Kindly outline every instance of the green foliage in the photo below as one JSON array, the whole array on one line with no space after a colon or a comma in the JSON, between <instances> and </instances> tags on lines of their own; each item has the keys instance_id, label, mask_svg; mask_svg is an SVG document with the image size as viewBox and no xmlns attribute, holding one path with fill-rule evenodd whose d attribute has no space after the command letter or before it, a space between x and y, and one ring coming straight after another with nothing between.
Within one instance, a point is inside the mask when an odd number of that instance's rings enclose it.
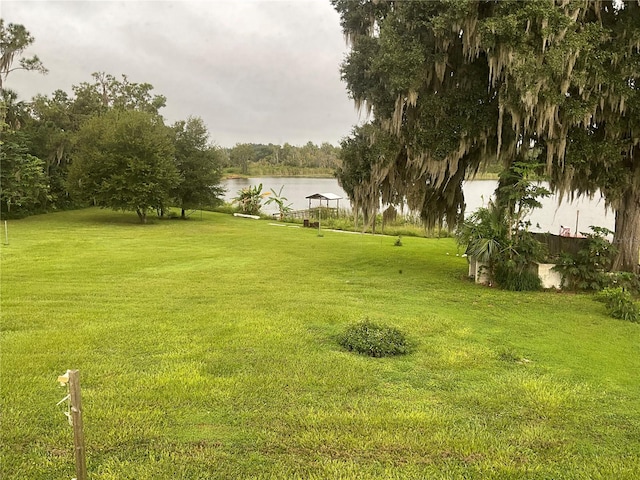
<instances>
[{"instance_id":1,"label":"green foliage","mask_svg":"<svg viewBox=\"0 0 640 480\"><path fill-rule=\"evenodd\" d=\"M335 172L333 168L325 168L305 167L289 166L281 164L272 164L258 163L254 162L249 165L248 170L248 174L242 174L240 168L236 167L228 167L224 169L225 175L233 177L241 176L252 177L297 177L320 178L329 178L333 177Z\"/></svg>"},{"instance_id":2,"label":"green foliage","mask_svg":"<svg viewBox=\"0 0 640 480\"><path fill-rule=\"evenodd\" d=\"M233 200L234 203L238 204L241 213L253 215L259 215L262 204L263 197L266 195L262 193L263 184L258 184L260 185L247 187L240 190L237 195Z\"/></svg>"},{"instance_id":3,"label":"green foliage","mask_svg":"<svg viewBox=\"0 0 640 480\"><path fill-rule=\"evenodd\" d=\"M524 268L510 262L500 262L495 266L493 276L497 285L506 290L513 291L533 291L541 289L541 280L537 273L531 269Z\"/></svg>"},{"instance_id":4,"label":"green foliage","mask_svg":"<svg viewBox=\"0 0 640 480\"><path fill-rule=\"evenodd\" d=\"M0 90L3 90L3 84L10 72L18 70L36 71L43 74L49 73L36 55L28 58L19 58L35 40L30 33L23 25L10 23L5 25L4 19L0 18ZM13 60L18 57L18 66L13 66Z\"/></svg>"},{"instance_id":5,"label":"green foliage","mask_svg":"<svg viewBox=\"0 0 640 480\"><path fill-rule=\"evenodd\" d=\"M533 270L534 264L541 261L546 255L545 246L536 240L528 231L521 228L512 231L506 221L505 212L492 202L488 206L480 208L465 220L456 233L458 244L466 247L465 254L487 264L487 271L490 281L494 281L502 288L515 291L532 290L537 290L541 288L541 283L539 277Z\"/></svg>"},{"instance_id":6,"label":"green foliage","mask_svg":"<svg viewBox=\"0 0 640 480\"><path fill-rule=\"evenodd\" d=\"M160 109L166 105L166 98L162 95L152 94L153 85L146 83L139 83L130 81L127 75L121 74L122 79L118 80L115 76L102 72L92 72L93 82L83 82L73 88L76 97L76 101L82 103L91 114L100 114L111 109L126 110L134 110L148 113L154 115L158 115Z\"/></svg>"},{"instance_id":7,"label":"green foliage","mask_svg":"<svg viewBox=\"0 0 640 480\"><path fill-rule=\"evenodd\" d=\"M404 333L397 328L379 325L368 320L364 320L347 327L343 334L339 338L339 344L347 350L373 357L383 357L399 355L409 353L410 347L407 339Z\"/></svg>"},{"instance_id":8,"label":"green foliage","mask_svg":"<svg viewBox=\"0 0 640 480\"><path fill-rule=\"evenodd\" d=\"M357 107L370 112L381 130L397 139L396 155L376 164L374 186L383 185L388 197L406 197L410 204L422 202L420 210L429 224L455 226L464 203L459 184L491 162L507 166L530 155L542 155L554 189L565 194L602 194L608 206L617 212L615 242L620 248L613 267L638 273L640 201L640 169L638 141L640 134L640 89L637 33L640 29L640 5L636 2L581 2L449 0L381 2L346 0L332 0L351 48L342 66L342 77ZM371 138L368 148L375 149L376 138Z\"/></svg>"},{"instance_id":9,"label":"green foliage","mask_svg":"<svg viewBox=\"0 0 640 480\"><path fill-rule=\"evenodd\" d=\"M73 162L69 169L68 186L71 191L101 207L125 211L135 211L143 224L146 220L148 211L152 209L163 210L169 206L172 190L178 181L178 173L173 159L174 148L170 130L162 123L161 117L146 112L131 110L111 110L100 117L92 117L83 125L77 135Z\"/></svg>"},{"instance_id":10,"label":"green foliage","mask_svg":"<svg viewBox=\"0 0 640 480\"><path fill-rule=\"evenodd\" d=\"M499 175L499 182L496 192L496 204L500 206L506 216L506 222L514 230L523 225L523 219L535 209L542 206L540 199L550 196L550 191L533 179L536 171L544 166L535 162L535 152L529 152L528 159L514 161L508 168L504 168Z\"/></svg>"},{"instance_id":11,"label":"green foliage","mask_svg":"<svg viewBox=\"0 0 640 480\"><path fill-rule=\"evenodd\" d=\"M629 272L612 272L608 275L607 288L621 288L635 295L640 295L640 274L636 274Z\"/></svg>"},{"instance_id":12,"label":"green foliage","mask_svg":"<svg viewBox=\"0 0 640 480\"><path fill-rule=\"evenodd\" d=\"M548 190L533 183L530 176L537 165L525 162L515 162L502 172L496 194L496 202L491 201L488 207L480 208L464 221L457 231L457 243L466 247L466 254L486 264L490 281L495 281L502 289L516 291L541 289L541 282L534 269L535 263L542 261L546 255L546 246L537 241L528 230L529 224L522 219L534 209L541 206L538 198L548 196Z\"/></svg>"},{"instance_id":13,"label":"green foliage","mask_svg":"<svg viewBox=\"0 0 640 480\"><path fill-rule=\"evenodd\" d=\"M277 193L273 188L266 194L270 196L264 205L268 205L274 203L278 206L280 220L283 220L288 213L292 211L291 203L288 204L284 203L288 201L287 197L282 196L283 185Z\"/></svg>"},{"instance_id":14,"label":"green foliage","mask_svg":"<svg viewBox=\"0 0 640 480\"><path fill-rule=\"evenodd\" d=\"M242 175L248 175L248 167L249 163L253 161L255 154L253 147L249 144L237 144L230 150L228 154L231 165L240 166Z\"/></svg>"},{"instance_id":15,"label":"green foliage","mask_svg":"<svg viewBox=\"0 0 640 480\"><path fill-rule=\"evenodd\" d=\"M630 293L622 288L618 287L619 288L606 288L599 293L597 299L598 300L605 304L608 313L611 317L636 323L640 323L640 308L637 303L634 302Z\"/></svg>"},{"instance_id":16,"label":"green foliage","mask_svg":"<svg viewBox=\"0 0 640 480\"><path fill-rule=\"evenodd\" d=\"M246 143L237 145L230 149L225 150L227 157L226 165L231 168L231 172L244 175L257 176L311 176L320 172L324 175L331 176L333 172L340 164L338 157L340 148L325 142L319 146L310 142L302 146L294 146L287 143L283 145Z\"/></svg>"},{"instance_id":17,"label":"green foliage","mask_svg":"<svg viewBox=\"0 0 640 480\"><path fill-rule=\"evenodd\" d=\"M234 203L229 203L225 202L220 205L214 207L210 209L207 209L215 212L227 214L232 214L237 212L237 206L234 205Z\"/></svg>"},{"instance_id":18,"label":"green foliage","mask_svg":"<svg viewBox=\"0 0 640 480\"><path fill-rule=\"evenodd\" d=\"M2 135L2 140L0 144L0 211L3 217L9 217L24 216L39 210L44 206L49 191L44 170L44 162L38 158L27 153L26 138L22 132L13 130L5 130Z\"/></svg>"},{"instance_id":19,"label":"green foliage","mask_svg":"<svg viewBox=\"0 0 640 480\"><path fill-rule=\"evenodd\" d=\"M28 136L30 140L30 153L45 161L45 170L49 187L49 200L46 206L47 210L66 209L84 205L75 201L66 188L66 182L70 157L72 137L86 118L74 101L65 92L58 90L49 97L41 95L35 96L30 103L30 114L24 123L22 129Z\"/></svg>"},{"instance_id":20,"label":"green foliage","mask_svg":"<svg viewBox=\"0 0 640 480\"><path fill-rule=\"evenodd\" d=\"M501 211L493 202L490 202L488 207L482 207L478 209L467 218L463 222L456 231L456 239L459 245L466 247L465 253L469 256L477 258L481 262L490 264L500 253L506 249L507 226Z\"/></svg>"},{"instance_id":21,"label":"green foliage","mask_svg":"<svg viewBox=\"0 0 640 480\"><path fill-rule=\"evenodd\" d=\"M592 233L582 233L587 239L586 245L573 256L566 253L562 255L554 269L560 272L563 278L562 282L563 287L575 290L598 291L606 287L610 281L610 277L607 273L611 267L611 263L617 251L616 247L609 242L606 237L613 232L605 228L591 226Z\"/></svg>"},{"instance_id":22,"label":"green foliage","mask_svg":"<svg viewBox=\"0 0 640 480\"><path fill-rule=\"evenodd\" d=\"M79 142L79 128L96 117L101 117L114 110L122 111L133 110L155 116L167 100L162 96L153 94L151 84L131 82L124 74L121 80L104 73L93 73L93 81L74 85L72 95L58 89L50 95L36 95L29 103L17 101L17 95L6 89L0 89L3 96L0 114L12 130L20 131L24 137L25 153L44 161L43 168L47 193L39 198L37 207L21 207L19 212L12 204L13 214L24 214L81 207L96 202L96 197L71 186L68 177L72 160L82 163L83 159L72 158L74 142ZM149 190L156 190L160 182L142 175L141 180ZM11 39L3 38L3 61L11 61L11 47L6 44ZM200 172L190 182L206 181L207 177ZM118 147L113 143L109 148L113 153ZM112 190L113 198L123 192L121 188L119 193ZM28 67L37 67L37 63L29 62ZM141 220L147 217L143 213ZM100 132L99 138L105 136ZM129 146L134 142L130 139Z\"/></svg>"},{"instance_id":23,"label":"green foliage","mask_svg":"<svg viewBox=\"0 0 640 480\"><path fill-rule=\"evenodd\" d=\"M351 206L355 213L363 216L365 226L374 223L382 196L381 185L374 173L378 165L397 151L391 137L380 129L377 125L369 123L353 129L351 136L344 139L341 143L340 157L342 164L336 171L336 177L340 186L344 189L351 202ZM384 200L389 203L390 198Z\"/></svg>"},{"instance_id":24,"label":"green foliage","mask_svg":"<svg viewBox=\"0 0 640 480\"><path fill-rule=\"evenodd\" d=\"M181 210L181 218L185 217L187 209L191 209L216 206L222 202L221 197L224 193L220 184L221 180L221 162L219 150L208 143L209 133L201 118L191 117L185 121L178 122L173 126L175 151L175 164L180 177L173 189L172 194Z\"/></svg>"}]
</instances>

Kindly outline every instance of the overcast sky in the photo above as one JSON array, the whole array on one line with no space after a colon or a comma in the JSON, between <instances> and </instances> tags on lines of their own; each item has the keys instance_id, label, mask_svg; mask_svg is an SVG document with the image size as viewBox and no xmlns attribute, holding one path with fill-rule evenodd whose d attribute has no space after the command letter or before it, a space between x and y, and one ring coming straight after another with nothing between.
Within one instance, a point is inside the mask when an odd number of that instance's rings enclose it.
<instances>
[{"instance_id":1,"label":"overcast sky","mask_svg":"<svg viewBox=\"0 0 640 480\"><path fill-rule=\"evenodd\" d=\"M30 72L11 72L5 85L15 90L26 100L39 93L49 95L58 88L71 93L72 85L92 81L91 73L102 71L118 77L125 73L132 82L153 84L155 93L167 96L167 105L161 112L169 123L195 116L202 117L209 129L212 141L226 147L243 142L303 145L307 142L337 144L360 119L340 77L339 68L347 50L339 23L339 17L328 0L238 0L180 1L58 1L2 0L0 13L5 22L23 24L36 40L26 55L37 54L49 70L47 75Z\"/></svg>"}]
</instances>

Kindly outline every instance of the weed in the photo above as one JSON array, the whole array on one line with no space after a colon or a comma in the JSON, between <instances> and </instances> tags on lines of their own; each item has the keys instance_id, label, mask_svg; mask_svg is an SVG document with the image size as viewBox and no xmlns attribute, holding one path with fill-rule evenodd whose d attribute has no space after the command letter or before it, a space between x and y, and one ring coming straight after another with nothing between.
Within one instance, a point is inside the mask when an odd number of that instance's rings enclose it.
<instances>
[{"instance_id":1,"label":"weed","mask_svg":"<svg viewBox=\"0 0 640 480\"><path fill-rule=\"evenodd\" d=\"M511 347L503 346L498 349L497 354L499 360L509 363L527 363L530 361L524 358L518 354L516 350Z\"/></svg>"}]
</instances>

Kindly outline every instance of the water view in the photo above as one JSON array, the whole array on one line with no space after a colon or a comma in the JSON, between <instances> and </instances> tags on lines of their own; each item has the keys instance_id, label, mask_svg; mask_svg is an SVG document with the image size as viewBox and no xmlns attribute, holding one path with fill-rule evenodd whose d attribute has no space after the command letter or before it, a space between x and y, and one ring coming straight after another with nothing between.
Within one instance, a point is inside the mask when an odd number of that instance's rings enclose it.
<instances>
[{"instance_id":1,"label":"water view","mask_svg":"<svg viewBox=\"0 0 640 480\"><path fill-rule=\"evenodd\" d=\"M569 228L572 235L576 232L588 232L591 225L614 229L614 212L606 212L604 201L598 198L591 199L583 198L571 202L567 199L560 203L557 194L542 200L543 207L533 212L529 219L532 223L532 230L559 234L561 227ZM340 208L350 209L350 203L348 197L335 178L270 177L260 178L240 178L226 179L222 184L226 188L225 201L231 201L242 188L263 184L264 193L272 189L278 192L282 186L282 195L286 197L294 210L307 209L309 204L306 197L315 193L334 193L343 197L339 204ZM492 196L497 184L496 180L473 180L465 183L464 188L467 214L486 204ZM264 205L262 210L267 213L277 213L277 205Z\"/></svg>"}]
</instances>

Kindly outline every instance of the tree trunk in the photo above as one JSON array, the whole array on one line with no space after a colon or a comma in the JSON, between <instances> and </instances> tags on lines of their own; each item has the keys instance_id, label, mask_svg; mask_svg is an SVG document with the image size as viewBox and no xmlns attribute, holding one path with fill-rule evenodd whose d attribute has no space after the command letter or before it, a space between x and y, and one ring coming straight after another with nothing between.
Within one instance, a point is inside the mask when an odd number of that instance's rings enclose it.
<instances>
[{"instance_id":1,"label":"tree trunk","mask_svg":"<svg viewBox=\"0 0 640 480\"><path fill-rule=\"evenodd\" d=\"M136 211L141 223L146 224L146 210L145 210L138 208Z\"/></svg>"},{"instance_id":2,"label":"tree trunk","mask_svg":"<svg viewBox=\"0 0 640 480\"><path fill-rule=\"evenodd\" d=\"M632 188L628 188L624 194L615 215L615 232L613 242L618 251L613 263L612 270L617 271L624 271L640 273L640 192Z\"/></svg>"}]
</instances>

